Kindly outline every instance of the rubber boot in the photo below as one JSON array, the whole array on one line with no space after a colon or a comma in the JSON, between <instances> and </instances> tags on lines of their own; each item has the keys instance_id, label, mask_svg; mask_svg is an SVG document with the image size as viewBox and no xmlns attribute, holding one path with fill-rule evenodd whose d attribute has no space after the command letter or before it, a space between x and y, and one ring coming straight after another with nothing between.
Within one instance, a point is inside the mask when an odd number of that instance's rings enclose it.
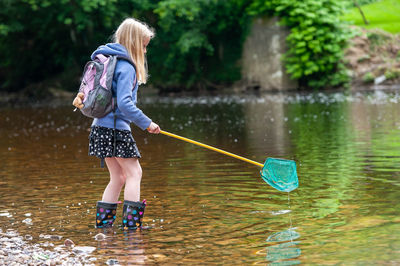
<instances>
[{"instance_id":1,"label":"rubber boot","mask_svg":"<svg viewBox=\"0 0 400 266\"><path fill-rule=\"evenodd\" d=\"M112 227L115 220L116 216L117 203L110 203L99 201L97 202L96 221L96 227L99 228Z\"/></svg>"},{"instance_id":2,"label":"rubber boot","mask_svg":"<svg viewBox=\"0 0 400 266\"><path fill-rule=\"evenodd\" d=\"M127 230L128 229L136 230L137 228L141 228L142 224L142 221L146 204L146 199L142 202L136 202L124 200L123 210L123 214L122 223L123 229Z\"/></svg>"}]
</instances>

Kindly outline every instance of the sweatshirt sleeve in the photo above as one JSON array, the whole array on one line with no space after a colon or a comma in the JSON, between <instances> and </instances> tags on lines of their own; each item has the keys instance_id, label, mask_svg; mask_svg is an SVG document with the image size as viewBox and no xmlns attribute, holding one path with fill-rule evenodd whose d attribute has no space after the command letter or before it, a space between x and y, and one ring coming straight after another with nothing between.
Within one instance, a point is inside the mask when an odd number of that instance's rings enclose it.
<instances>
[{"instance_id":1,"label":"sweatshirt sleeve","mask_svg":"<svg viewBox=\"0 0 400 266\"><path fill-rule=\"evenodd\" d=\"M123 114L132 122L136 125L143 130L147 129L151 123L151 119L144 114L136 105L137 94L138 86L136 81L134 90L132 88L136 78L136 71L132 65L125 61L122 60L117 63L118 65L115 71L116 78L117 82L117 103L118 107Z\"/></svg>"}]
</instances>

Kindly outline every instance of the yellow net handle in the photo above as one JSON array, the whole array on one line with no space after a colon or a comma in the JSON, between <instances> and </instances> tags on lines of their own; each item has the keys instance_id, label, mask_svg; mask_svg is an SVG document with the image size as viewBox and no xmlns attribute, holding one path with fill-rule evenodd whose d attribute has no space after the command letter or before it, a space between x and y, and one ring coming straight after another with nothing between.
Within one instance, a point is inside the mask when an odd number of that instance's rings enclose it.
<instances>
[{"instance_id":1,"label":"yellow net handle","mask_svg":"<svg viewBox=\"0 0 400 266\"><path fill-rule=\"evenodd\" d=\"M263 167L264 165L255 161L248 159L220 149L202 143L174 134L161 130L160 129L160 133L174 138L188 142L205 148L224 154L249 163L256 165L260 167Z\"/></svg>"}]
</instances>

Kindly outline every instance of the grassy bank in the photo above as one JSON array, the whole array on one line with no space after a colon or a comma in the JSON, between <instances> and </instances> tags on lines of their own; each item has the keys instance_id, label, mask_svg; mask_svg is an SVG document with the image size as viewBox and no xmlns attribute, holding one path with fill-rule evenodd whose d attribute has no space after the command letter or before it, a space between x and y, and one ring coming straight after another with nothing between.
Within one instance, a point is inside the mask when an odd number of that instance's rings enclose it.
<instances>
[{"instance_id":1,"label":"grassy bank","mask_svg":"<svg viewBox=\"0 0 400 266\"><path fill-rule=\"evenodd\" d=\"M351 9L343 18L345 20L355 25L363 27L368 29L372 29L376 28L384 30L391 33L400 33L400 0L383 0L378 2L372 3L361 7L369 24L366 26L358 9L356 8Z\"/></svg>"}]
</instances>

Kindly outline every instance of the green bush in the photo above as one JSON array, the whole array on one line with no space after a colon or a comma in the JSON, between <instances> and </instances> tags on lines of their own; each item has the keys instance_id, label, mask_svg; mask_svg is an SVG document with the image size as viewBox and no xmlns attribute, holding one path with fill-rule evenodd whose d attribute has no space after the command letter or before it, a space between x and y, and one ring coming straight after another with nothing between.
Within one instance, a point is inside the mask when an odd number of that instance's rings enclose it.
<instances>
[{"instance_id":1,"label":"green bush","mask_svg":"<svg viewBox=\"0 0 400 266\"><path fill-rule=\"evenodd\" d=\"M357 60L358 63L363 63L361 62L367 61L371 59L370 55L366 54L367 55L363 55L359 58Z\"/></svg>"},{"instance_id":2,"label":"green bush","mask_svg":"<svg viewBox=\"0 0 400 266\"><path fill-rule=\"evenodd\" d=\"M368 40L370 41L371 47L373 49L378 46L380 45L389 39L390 37L384 34L385 33L377 32L368 32L367 35Z\"/></svg>"},{"instance_id":3,"label":"green bush","mask_svg":"<svg viewBox=\"0 0 400 266\"><path fill-rule=\"evenodd\" d=\"M343 51L352 33L340 19L343 9L340 1L332 0L305 0L301 1L283 0L273 0L269 1L261 0L255 0L249 8L248 11L251 15L268 14L280 17L282 24L290 28L291 32L287 38L289 46L289 50L284 58L287 71L293 79L299 80L300 86L305 87L317 88L341 86L347 83L349 80L346 69L342 61L343 57Z\"/></svg>"},{"instance_id":4,"label":"green bush","mask_svg":"<svg viewBox=\"0 0 400 266\"><path fill-rule=\"evenodd\" d=\"M363 79L362 77L363 82L368 83L372 83L374 81L375 77L373 73L371 72L367 72L363 77Z\"/></svg>"},{"instance_id":5,"label":"green bush","mask_svg":"<svg viewBox=\"0 0 400 266\"><path fill-rule=\"evenodd\" d=\"M384 74L386 78L386 79L391 80L396 79L400 77L400 69L388 69Z\"/></svg>"}]
</instances>

